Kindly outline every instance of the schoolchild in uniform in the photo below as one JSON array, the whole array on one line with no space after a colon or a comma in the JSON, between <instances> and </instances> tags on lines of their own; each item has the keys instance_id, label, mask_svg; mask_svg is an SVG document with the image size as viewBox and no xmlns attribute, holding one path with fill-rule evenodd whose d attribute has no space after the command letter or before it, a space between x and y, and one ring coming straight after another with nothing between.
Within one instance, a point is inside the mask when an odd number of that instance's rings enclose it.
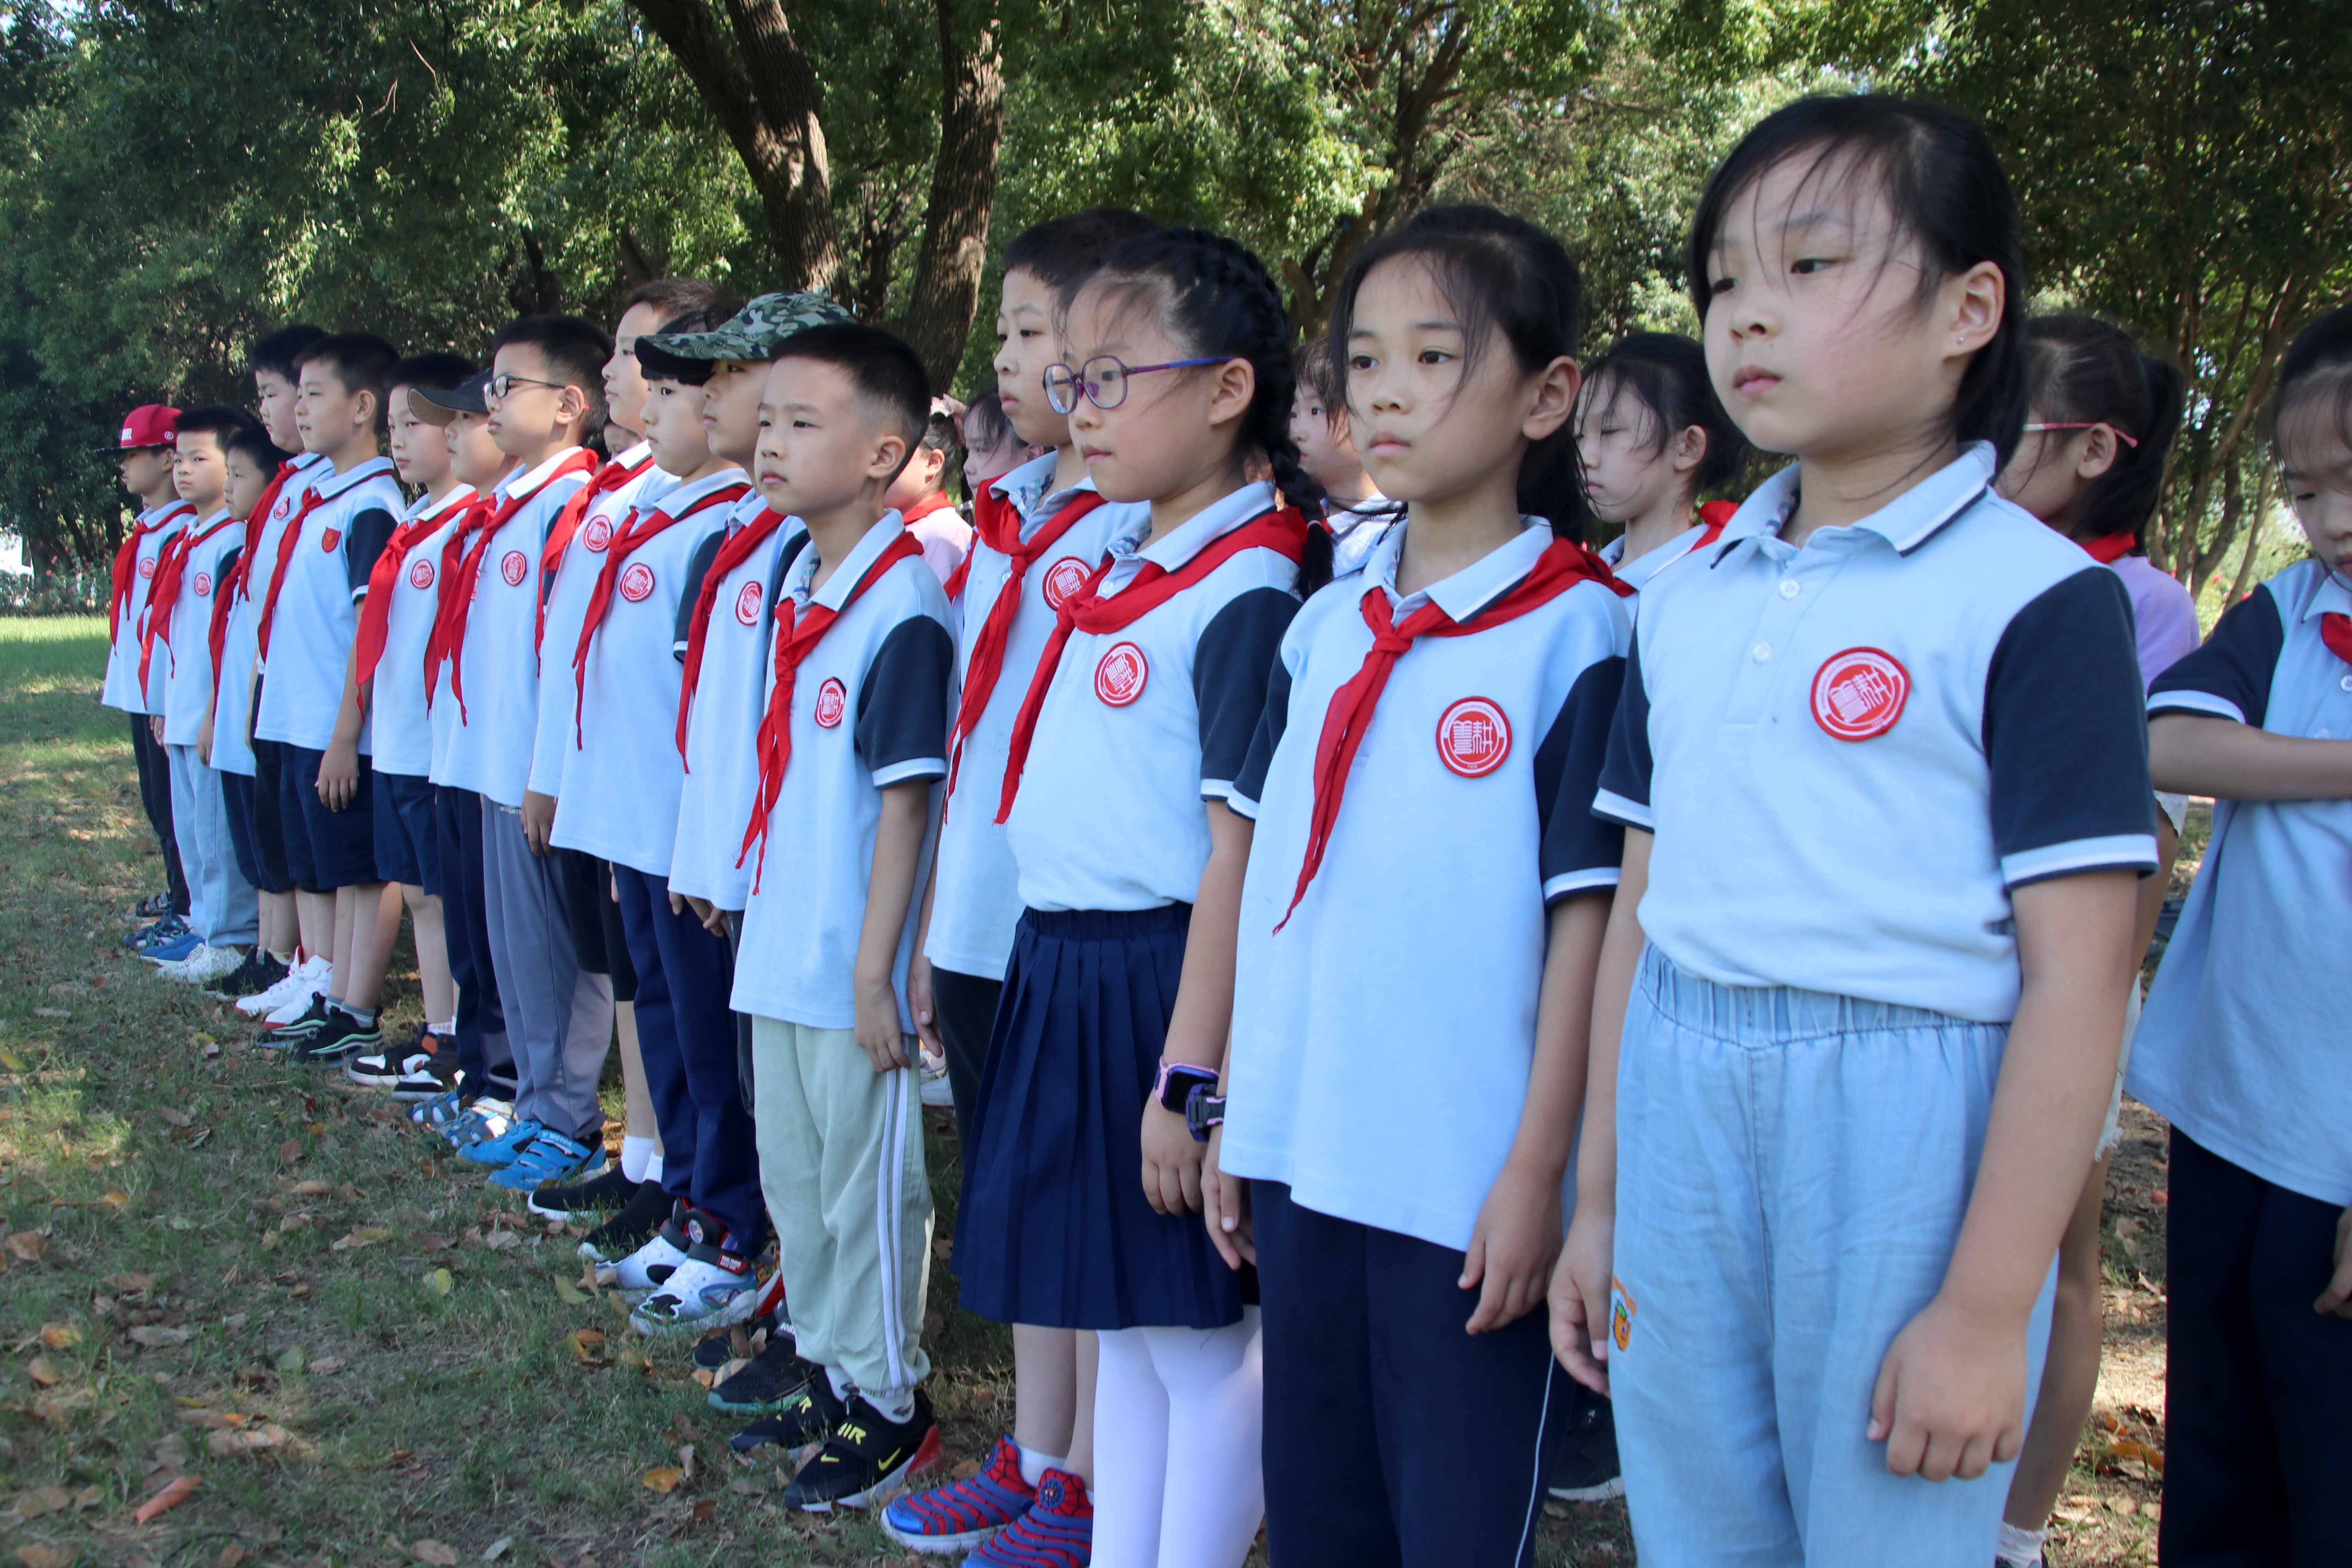
<instances>
[{"instance_id":1,"label":"schoolchild in uniform","mask_svg":"<svg viewBox=\"0 0 2352 1568\"><path fill-rule=\"evenodd\" d=\"M141 683L161 676L163 710L151 722L170 763L175 837L191 898L189 923L201 944L184 959L158 966L162 976L188 984L213 984L239 970L257 936L258 910L255 891L238 868L218 773L205 762L196 748L202 719L210 709L213 685L208 634L213 606L236 563L245 521L229 508L227 437L259 428L252 416L228 407L209 407L182 413L174 433L174 489L196 514L167 544L151 587L147 641L141 653Z\"/></svg>"},{"instance_id":2,"label":"schoolchild in uniform","mask_svg":"<svg viewBox=\"0 0 2352 1568\"><path fill-rule=\"evenodd\" d=\"M1385 501L1369 473L1354 441L1342 367L1328 340L1318 337L1301 344L1297 352L1297 383L1290 427L1306 468L1324 488L1328 505L1323 525L1334 536L1334 573L1342 576L1361 568L1383 528L1401 514Z\"/></svg>"},{"instance_id":3,"label":"schoolchild in uniform","mask_svg":"<svg viewBox=\"0 0 2352 1568\"><path fill-rule=\"evenodd\" d=\"M1576 438L1591 515L1623 530L1600 551L1620 580L1639 591L1659 572L1717 542L1737 508L1727 501L1697 504L1696 496L1736 479L1747 464L1748 445L1713 390L1701 344L1679 334L1641 331L1620 340L1591 366L1580 399Z\"/></svg>"},{"instance_id":4,"label":"schoolchild in uniform","mask_svg":"<svg viewBox=\"0 0 2352 1568\"><path fill-rule=\"evenodd\" d=\"M922 437L931 397L921 361L903 341L862 322L818 325L788 339L767 374L755 475L772 509L802 519L809 539L785 571L778 595L757 753L757 790L739 852L752 873L730 1005L753 1018L753 1099L761 1182L773 1224L797 1351L814 1373L762 1435L788 1448L823 1444L785 1491L786 1504L814 1510L876 1503L940 1460L940 1436L921 1384L930 1369L921 1343L933 1217L904 977L915 946L918 889L932 843L934 783L944 775L954 652L945 591L884 494Z\"/></svg>"},{"instance_id":5,"label":"schoolchild in uniform","mask_svg":"<svg viewBox=\"0 0 2352 1568\"><path fill-rule=\"evenodd\" d=\"M474 374L474 364L455 354L435 353L403 361L389 377L389 455L403 485L416 491L371 573L355 637L352 676L371 745L375 853L379 875L395 887L409 913L425 1014L418 1034L410 1040L350 1057L343 1070L352 1082L391 1090L397 1100L422 1101L446 1092L456 1077L456 990L450 969L443 901L444 883L431 770L433 733L424 681L425 651L438 612L439 552L477 492L454 476L446 429L419 417L410 395L413 389L450 390Z\"/></svg>"},{"instance_id":6,"label":"schoolchild in uniform","mask_svg":"<svg viewBox=\"0 0 2352 1568\"><path fill-rule=\"evenodd\" d=\"M1364 250L1336 296L1329 347L1346 358L1348 412L1381 490L1405 509L1361 565L1312 597L1285 637L1259 733L1227 806L1255 823L1240 905L1223 1110L1205 1088L1188 1121L1210 1147L1208 1225L1231 1263L1257 1262L1264 1299L1268 1551L1286 1563L1529 1563L1548 1468L1565 1428L1570 1383L1552 1358L1541 1298L1563 1234L1560 1203L1583 1087L1591 989L1622 833L1589 812L1622 679L1629 593L1586 546L1573 437L1580 279L1564 247L1532 226L1486 207L1445 207Z\"/></svg>"},{"instance_id":7,"label":"schoolchild in uniform","mask_svg":"<svg viewBox=\"0 0 2352 1568\"><path fill-rule=\"evenodd\" d=\"M971 504L995 480L1013 469L1045 454L1020 437L1003 410L996 384L992 381L967 405L957 423L958 440L964 453L961 467L965 501Z\"/></svg>"},{"instance_id":8,"label":"schoolchild in uniform","mask_svg":"<svg viewBox=\"0 0 2352 1568\"><path fill-rule=\"evenodd\" d=\"M2351 1084L2341 991L2331 984L2352 920L2352 308L2338 308L2304 330L2282 359L2272 417L2287 494L2312 552L2226 611L2206 644L2157 678L2149 702L2153 776L2163 788L2216 797L2212 838L2147 1002L2126 1086L2172 1124L2167 1230L2167 1458L2158 1553L2167 1565L2266 1563L2308 1568L2352 1560L2352 1145L2342 1119Z\"/></svg>"},{"instance_id":9,"label":"schoolchild in uniform","mask_svg":"<svg viewBox=\"0 0 2352 1568\"><path fill-rule=\"evenodd\" d=\"M2180 420L2183 384L2176 367L2143 355L2127 333L2108 323L2075 315L2031 318L2023 331L2029 368L2029 416L2022 437L1997 482L2001 495L2077 542L2123 580L2133 600L2137 649L2144 686L2199 644L2200 624L2188 589L2146 560L2139 541L2162 496L2165 468ZM2033 1568L2040 1562L2048 1519L2069 1470L2095 1394L2104 1321L2099 1225L2109 1155L2118 1141L2123 1068L2119 1067L2093 1167L2061 1245L2048 1353L2031 1425L2013 1477L1996 1554L2008 1568ZM2134 952L2145 953L2158 921L2188 797L2158 791L2158 872L2140 883ZM2122 1064L2128 1065L2134 1026L2141 1014L2137 973L2130 980Z\"/></svg>"},{"instance_id":10,"label":"schoolchild in uniform","mask_svg":"<svg viewBox=\"0 0 2352 1568\"><path fill-rule=\"evenodd\" d=\"M1321 502L1288 435L1293 396L1288 321L1271 277L1245 248L1203 230L1166 230L1122 244L1069 305L1064 363L1045 379L1102 495L1149 507L1123 514L1103 560L1064 602L1013 726L1000 805L1024 901L968 1152L956 1248L964 1303L996 1321L1098 1331L1092 1551L1096 1565L1231 1568L1246 1553L1262 1515L1258 1313L1196 1219L1202 1152L1180 1115L1190 1085L1216 1079L1231 1005L1232 932L1247 847L1247 821L1225 806L1263 710L1276 648L1295 610L1311 532L1300 510ZM1246 478L1261 463L1273 483Z\"/></svg>"},{"instance_id":11,"label":"schoolchild in uniform","mask_svg":"<svg viewBox=\"0 0 2352 1568\"><path fill-rule=\"evenodd\" d=\"M165 544L191 518L192 509L173 493L173 443L178 410L164 405L142 405L125 416L116 449L121 483L141 507L112 560L109 609L110 642L100 701L128 715L142 800L165 865L166 892L140 907L152 922L125 942L137 950L156 949L168 960L184 959L193 948L186 928L189 896L173 838L167 761L152 737L147 720L161 705L152 704L137 676L149 593Z\"/></svg>"},{"instance_id":12,"label":"schoolchild in uniform","mask_svg":"<svg viewBox=\"0 0 2352 1568\"><path fill-rule=\"evenodd\" d=\"M953 579L969 553L973 530L958 510L948 489L958 479L962 454L953 416L942 400L935 400L917 450L884 498L887 506L898 510L923 550L925 560L943 584Z\"/></svg>"},{"instance_id":13,"label":"schoolchild in uniform","mask_svg":"<svg viewBox=\"0 0 2352 1568\"><path fill-rule=\"evenodd\" d=\"M928 1049L944 1054L962 1156L971 1159L982 1077L1021 910L1018 874L997 811L1013 723L1059 611L1105 556L1114 530L1141 513L1106 503L1095 488L1064 413L1045 395L1044 372L1060 357L1059 321L1072 294L1118 245L1155 231L1150 219L1124 208L1097 207L1047 220L1022 232L1007 248L997 322L996 384L965 412L976 535L962 574L949 586L959 617L959 691L938 853L926 895L923 942L909 973L909 1002ZM919 1552L947 1553L978 1549L982 1568L1066 1558L1083 1562L1091 1529L1095 1340L1066 1321L1013 1319L1014 1420L976 1475L892 1503L883 1521L894 1538ZM992 476L995 463L1027 448L1038 454Z\"/></svg>"},{"instance_id":14,"label":"schoolchild in uniform","mask_svg":"<svg viewBox=\"0 0 2352 1568\"><path fill-rule=\"evenodd\" d=\"M256 701L255 735L281 745L280 821L289 872L316 922L331 932L329 984L302 1015L270 1032L261 1042L310 1066L339 1066L347 1056L381 1046L377 1002L394 932L381 916L385 886L374 865L373 801L358 704L350 679L358 614L376 561L405 506L390 462L380 454L386 382L399 357L388 342L366 333L320 338L297 354L296 420L305 448L324 459L276 540L269 584L257 602L257 645L264 678Z\"/></svg>"},{"instance_id":15,"label":"schoolchild in uniform","mask_svg":"<svg viewBox=\"0 0 2352 1568\"><path fill-rule=\"evenodd\" d=\"M585 444L603 426L602 372L612 344L603 330L575 316L520 317L497 333L486 396L488 433L520 470L502 480L465 544L444 626L446 695L459 715L446 759L448 782L478 794L487 940L517 1078L511 1115L477 1102L453 1134L461 1161L494 1170L513 1163L542 1131L551 1131L592 1152L579 1174L593 1174L604 1163L603 1113L595 1089L614 1028L610 979L585 967L573 937L571 892L544 844L532 842L522 819L540 697L537 650L542 553L551 526L600 464Z\"/></svg>"},{"instance_id":16,"label":"schoolchild in uniform","mask_svg":"<svg viewBox=\"0 0 2352 1568\"><path fill-rule=\"evenodd\" d=\"M2018 222L2006 175L1979 127L1936 106L1864 94L1799 100L1753 128L1707 183L1693 229L1689 274L1716 389L1752 443L1798 459L1748 498L1711 551L1656 579L1643 595L1596 812L1627 826L1623 868L1599 973L1574 1219L1552 1289L1555 1349L1587 1384L1611 1393L1636 1547L1646 1563L1882 1564L1895 1542L1906 1564L1980 1568L1990 1555L2046 1331L2051 1267L2105 1112L2122 1029L2137 883L2157 860L2128 599L2119 580L1991 489L2025 415Z\"/></svg>"}]
</instances>

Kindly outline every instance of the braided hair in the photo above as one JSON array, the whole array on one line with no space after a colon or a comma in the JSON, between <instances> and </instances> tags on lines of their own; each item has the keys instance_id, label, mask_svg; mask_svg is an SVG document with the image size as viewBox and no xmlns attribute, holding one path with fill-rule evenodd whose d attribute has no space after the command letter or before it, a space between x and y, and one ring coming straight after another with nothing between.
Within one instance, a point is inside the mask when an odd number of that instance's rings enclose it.
<instances>
[{"instance_id":1,"label":"braided hair","mask_svg":"<svg viewBox=\"0 0 2352 1568\"><path fill-rule=\"evenodd\" d=\"M2184 383L2177 366L2144 354L2125 330L2092 317L2055 314L2029 320L2022 330L2033 412L2054 421L2105 423L2132 440L2118 444L2115 463L2091 485L2075 531L2087 540L2124 531L2133 534L2136 549L2161 499L2167 459L2182 418Z\"/></svg>"},{"instance_id":2,"label":"braided hair","mask_svg":"<svg viewBox=\"0 0 2352 1568\"><path fill-rule=\"evenodd\" d=\"M1113 289L1141 287L1154 291L1160 300L1160 321L1187 355L1223 355L1250 362L1255 378L1253 400L1240 425L1239 442L1244 458L1262 458L1285 500L1311 520L1324 516L1326 492L1306 468L1289 428L1296 383L1290 318L1273 278L1258 258L1237 241L1202 228L1163 229L1128 240L1114 249L1088 286ZM1331 576L1331 541L1328 530L1314 528L1300 566L1300 592L1309 595Z\"/></svg>"}]
</instances>

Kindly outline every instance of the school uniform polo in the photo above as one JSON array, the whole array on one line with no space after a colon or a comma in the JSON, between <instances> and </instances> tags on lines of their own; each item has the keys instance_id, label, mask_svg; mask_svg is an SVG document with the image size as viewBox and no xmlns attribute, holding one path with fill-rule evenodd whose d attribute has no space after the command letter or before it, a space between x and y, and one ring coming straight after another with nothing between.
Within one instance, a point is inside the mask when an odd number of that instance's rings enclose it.
<instances>
[{"instance_id":1,"label":"school uniform polo","mask_svg":"<svg viewBox=\"0 0 2352 1568\"><path fill-rule=\"evenodd\" d=\"M405 506L389 460L379 456L341 472L319 474L309 488L320 502L299 518L299 530L276 588L267 669L255 731L257 737L314 752L324 752L332 741L356 628L358 602L366 595L372 567Z\"/></svg>"},{"instance_id":2,"label":"school uniform polo","mask_svg":"<svg viewBox=\"0 0 2352 1568\"><path fill-rule=\"evenodd\" d=\"M1277 550L1255 547L1240 551L1194 584L1117 632L1071 634L1038 715L1020 789L1005 825L1024 905L1036 910L1134 910L1193 900L1212 847L1203 804L1229 796L1255 731L1276 649L1297 605L1296 563ZM1129 510L1107 542L1112 563L1097 592L1112 597L1150 563L1173 573L1211 544L1275 508L1271 484L1247 484L1150 543L1149 508Z\"/></svg>"},{"instance_id":3,"label":"school uniform polo","mask_svg":"<svg viewBox=\"0 0 2352 1568\"><path fill-rule=\"evenodd\" d=\"M997 982L1004 973L1022 906L1017 870L1003 826L994 821L1014 719L1055 622L1055 612L1104 557L1112 533L1133 520L1133 509L1106 503L1087 513L1023 574L1020 605L1010 626L998 679L982 712L963 738L951 789L944 800L925 953L937 968ZM959 689L967 681L976 637L1011 577L1012 559L974 536L968 559L956 668ZM1095 489L1090 478L1065 489L1050 490L1055 458L1050 453L996 479L991 488L1018 511L1024 544L1061 509Z\"/></svg>"},{"instance_id":4,"label":"school uniform polo","mask_svg":"<svg viewBox=\"0 0 2352 1568\"><path fill-rule=\"evenodd\" d=\"M544 644L541 730L544 736L551 719L561 738L562 781L552 829L553 842L656 877L667 877L676 844L677 800L685 774L674 742L682 669L675 647L678 610L701 586L691 568L712 539L723 536L730 503L697 505L746 483L742 470L731 468L625 507L621 517L677 519L627 555L578 675L573 663L583 617L574 614L571 637ZM588 555L563 575L594 581L587 563L604 563L601 553Z\"/></svg>"},{"instance_id":5,"label":"school uniform polo","mask_svg":"<svg viewBox=\"0 0 2352 1568\"><path fill-rule=\"evenodd\" d=\"M1643 597L1597 813L1656 835L1641 919L1649 940L1683 969L1725 986L1790 985L2004 1024L2020 991L2010 890L2047 878L2156 866L2152 806L2129 603L2116 576L1992 490L1992 448L1979 443L1875 514L1790 547L1777 534L1796 501L1797 466L1781 470L1742 505L1715 551L1655 581Z\"/></svg>"},{"instance_id":6,"label":"school uniform polo","mask_svg":"<svg viewBox=\"0 0 2352 1568\"><path fill-rule=\"evenodd\" d=\"M424 533L405 551L394 574L383 647L373 677L367 718L373 767L377 773L430 779L435 753L435 724L425 686L425 654L438 607L442 551L464 508L476 498L471 487L459 484L436 500L423 497L404 510L401 523L436 518L439 525Z\"/></svg>"},{"instance_id":7,"label":"school uniform polo","mask_svg":"<svg viewBox=\"0 0 2352 1568\"><path fill-rule=\"evenodd\" d=\"M268 512L257 527L247 519L245 558L229 613L216 683L214 765L222 771L254 778L258 767L251 746L253 689L258 668L258 621L275 570L278 542L325 458L305 452L289 460L290 468Z\"/></svg>"},{"instance_id":8,"label":"school uniform polo","mask_svg":"<svg viewBox=\"0 0 2352 1568\"><path fill-rule=\"evenodd\" d=\"M195 742L214 695L209 636L212 612L238 560L245 523L224 508L208 517L190 521L179 539L179 584L151 656L150 680L163 681L163 748L168 756L173 842L189 893L188 923L205 943L217 946L247 946L257 931L257 900L250 879L240 868L220 773L199 757Z\"/></svg>"},{"instance_id":9,"label":"school uniform polo","mask_svg":"<svg viewBox=\"0 0 2352 1568\"><path fill-rule=\"evenodd\" d=\"M894 510L866 532L818 593L810 589L818 563L812 546L800 552L783 575L782 591L801 611L818 604L841 612L798 667L791 711L791 756L768 821L764 872L746 905L731 1005L737 1012L824 1029L851 1029L857 1017L852 977L863 926L883 788L943 776L954 650L944 589L919 557L897 561L842 608L866 569L905 530ZM914 1032L903 994L919 901L911 900L893 970L905 1031Z\"/></svg>"},{"instance_id":10,"label":"school uniform polo","mask_svg":"<svg viewBox=\"0 0 2352 1568\"><path fill-rule=\"evenodd\" d=\"M1385 595L1399 623L1431 603L1465 626L1525 580L1552 537L1539 521L1469 567L1408 596L1394 584L1405 529L1388 530L1360 572L1337 580L1307 603L1283 638L1260 732L1227 806L1257 820L1241 906L1223 1168L1286 1184L1302 1206L1462 1251L1516 1133L1531 1064L1550 902L1617 884L1622 830L1590 812L1624 672L1625 601L1599 580L1584 580L1530 612L1467 636L1420 637L1395 661L1352 766L1321 862L1293 909L1315 805L1318 743L1335 693L1361 669L1375 640L1360 607L1367 591Z\"/></svg>"},{"instance_id":11,"label":"school uniform polo","mask_svg":"<svg viewBox=\"0 0 2352 1568\"><path fill-rule=\"evenodd\" d=\"M1599 552L1621 581L1639 590L1667 567L1688 557L1711 531L1703 525L1694 525L1669 540L1629 562L1624 559L1625 540L1622 534L1601 546Z\"/></svg>"},{"instance_id":12,"label":"school uniform polo","mask_svg":"<svg viewBox=\"0 0 2352 1568\"><path fill-rule=\"evenodd\" d=\"M729 570L715 588L688 713L669 886L729 911L741 911L749 900L753 870L740 850L758 784L756 741L764 707L772 616L784 562L806 544L807 534L797 519L786 519L760 548ZM730 538L761 515L766 504L755 493L738 503L728 518L726 535ZM695 595L681 600L672 647L681 660L687 654ZM689 570L698 583L712 563L703 560ZM646 743L674 744L674 736L658 736Z\"/></svg>"},{"instance_id":13,"label":"school uniform polo","mask_svg":"<svg viewBox=\"0 0 2352 1568\"><path fill-rule=\"evenodd\" d=\"M194 746L213 699L214 679L208 637L215 606L235 572L243 542L244 522L224 509L189 526L178 593L168 612L168 622L152 655L151 681L160 669L163 685L163 741L166 745Z\"/></svg>"},{"instance_id":14,"label":"school uniform polo","mask_svg":"<svg viewBox=\"0 0 2352 1568\"><path fill-rule=\"evenodd\" d=\"M1328 514L1324 521L1333 539L1333 577L1348 575L1362 569L1381 540L1403 515L1403 508L1374 495L1359 503L1359 507L1336 509Z\"/></svg>"},{"instance_id":15,"label":"school uniform polo","mask_svg":"<svg viewBox=\"0 0 2352 1568\"><path fill-rule=\"evenodd\" d=\"M454 584L454 591L473 595L462 647L451 655L460 662L454 689L463 692L436 695L436 701L459 702L459 725L451 736L445 781L510 810L519 809L527 787L534 748L540 691L536 644L541 589L541 553L548 529L568 500L587 480L576 472L554 476L577 447L554 454L535 468L502 481L493 492L499 502L520 497L522 501L484 552L472 584Z\"/></svg>"},{"instance_id":16,"label":"school uniform polo","mask_svg":"<svg viewBox=\"0 0 2352 1568\"><path fill-rule=\"evenodd\" d=\"M136 542L126 595L114 621L100 699L103 704L130 713L152 715L162 711L163 684L152 663L144 684L140 678L139 664L152 584L163 551L194 518L194 508L177 500L141 511L134 520Z\"/></svg>"}]
</instances>

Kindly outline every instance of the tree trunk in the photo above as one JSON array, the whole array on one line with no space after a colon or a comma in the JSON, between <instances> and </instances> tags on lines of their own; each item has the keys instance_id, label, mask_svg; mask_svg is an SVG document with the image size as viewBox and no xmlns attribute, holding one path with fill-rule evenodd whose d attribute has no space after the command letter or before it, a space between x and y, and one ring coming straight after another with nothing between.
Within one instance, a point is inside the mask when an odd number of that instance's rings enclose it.
<instances>
[{"instance_id":1,"label":"tree trunk","mask_svg":"<svg viewBox=\"0 0 2352 1568\"><path fill-rule=\"evenodd\" d=\"M945 392L961 363L978 304L1004 121L1004 91L1000 48L1000 26L993 0L933 0L938 26L941 83L941 129L911 295L900 328L924 362L934 388Z\"/></svg>"}]
</instances>

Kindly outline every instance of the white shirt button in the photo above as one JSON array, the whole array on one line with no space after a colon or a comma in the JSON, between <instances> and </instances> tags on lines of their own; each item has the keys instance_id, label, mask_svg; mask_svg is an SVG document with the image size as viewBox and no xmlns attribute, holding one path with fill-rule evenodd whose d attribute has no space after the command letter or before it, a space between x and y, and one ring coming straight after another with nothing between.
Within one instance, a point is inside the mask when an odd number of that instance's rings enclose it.
<instances>
[{"instance_id":1,"label":"white shirt button","mask_svg":"<svg viewBox=\"0 0 2352 1568\"><path fill-rule=\"evenodd\" d=\"M2348 674L2339 679L2339 689L2348 692L2352 692L2352 674Z\"/></svg>"},{"instance_id":2,"label":"white shirt button","mask_svg":"<svg viewBox=\"0 0 2352 1568\"><path fill-rule=\"evenodd\" d=\"M1771 646L1767 642L1759 642L1752 650L1753 658L1758 662L1765 662L1771 657Z\"/></svg>"},{"instance_id":3,"label":"white shirt button","mask_svg":"<svg viewBox=\"0 0 2352 1568\"><path fill-rule=\"evenodd\" d=\"M1785 577L1780 581L1779 589L1780 593L1783 598L1795 598L1801 591L1800 584L1792 577Z\"/></svg>"}]
</instances>

